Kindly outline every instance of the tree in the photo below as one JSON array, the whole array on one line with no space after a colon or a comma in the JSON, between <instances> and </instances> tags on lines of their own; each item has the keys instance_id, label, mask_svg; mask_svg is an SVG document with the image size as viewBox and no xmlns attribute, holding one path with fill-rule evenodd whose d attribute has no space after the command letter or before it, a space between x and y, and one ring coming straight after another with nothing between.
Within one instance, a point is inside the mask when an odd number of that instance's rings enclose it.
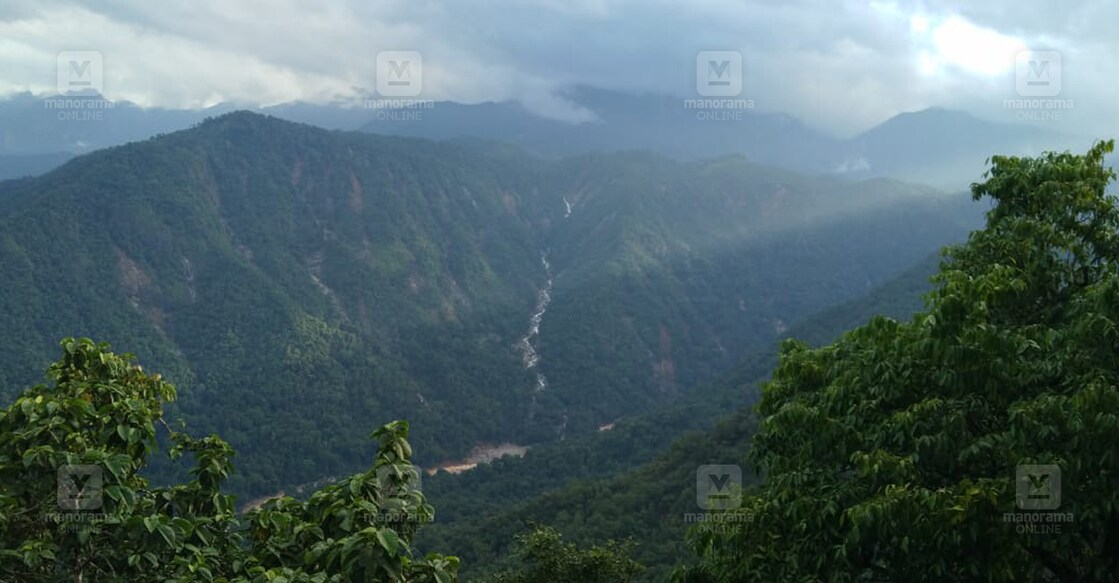
<instances>
[{"instance_id":1,"label":"tree","mask_svg":"<svg viewBox=\"0 0 1119 583\"><path fill-rule=\"evenodd\" d=\"M792 339L782 345L779 364L756 410L765 417L750 455L767 480L735 510L749 526L731 535L691 532L699 563L677 571L680 581L894 580L1089 581L1113 580L1119 566L1119 263L1119 210L1105 190L1115 174L1103 164L1114 143L1103 141L1083 155L1048 153L1037 158L994 156L984 182L971 185L974 198L991 197L986 229L973 233L965 244L947 249L924 311L907 324L880 317L815 351Z\"/></svg>"},{"instance_id":2,"label":"tree","mask_svg":"<svg viewBox=\"0 0 1119 583\"><path fill-rule=\"evenodd\" d=\"M530 533L516 537L519 546L515 555L524 564L520 569L501 573L495 576L494 583L625 583L644 570L643 566L630 558L632 549L631 545L609 541L605 544L582 549L571 543L564 543L559 532L549 526L539 526Z\"/></svg>"},{"instance_id":3,"label":"tree","mask_svg":"<svg viewBox=\"0 0 1119 583\"><path fill-rule=\"evenodd\" d=\"M271 501L242 517L235 512L232 497L221 493L222 483L232 470L232 449L216 435L198 439L172 431L172 459L189 452L196 462L189 483L153 488L141 474L148 454L154 449L157 424L162 424L162 403L174 399L175 389L157 374L148 375L127 355L112 354L107 346L86 339L62 341L63 357L47 371L52 384L34 386L0 414L0 581L202 581L229 582L454 581L459 560L438 555L414 558L410 544L417 528L433 518L433 509L414 486L418 475L412 464L407 422L392 422L373 433L381 442L372 469L321 489L303 502L287 497Z\"/></svg>"}]
</instances>

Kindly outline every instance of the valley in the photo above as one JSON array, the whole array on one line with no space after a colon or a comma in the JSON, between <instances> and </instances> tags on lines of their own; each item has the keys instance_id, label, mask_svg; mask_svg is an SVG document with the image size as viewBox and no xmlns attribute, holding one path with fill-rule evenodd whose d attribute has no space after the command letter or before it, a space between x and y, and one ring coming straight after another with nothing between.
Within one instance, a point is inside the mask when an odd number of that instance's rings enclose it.
<instances>
[{"instance_id":1,"label":"valley","mask_svg":"<svg viewBox=\"0 0 1119 583\"><path fill-rule=\"evenodd\" d=\"M685 552L676 534L686 529L681 517L694 509L694 500L677 496L693 478L687 471L701 460L720 463L740 462L756 429L754 420L740 404L752 401L777 364L777 355L771 350L746 359L724 374L659 409L609 424L600 432L577 437L571 441L537 446L520 459L508 459L461 474L432 476L424 482L425 493L440 510L437 520L420 534L418 541L423 549L458 548L469 565L463 573L471 580L485 580L485 575L506 565L510 540L504 533L521 531L527 519L554 525L574 540L586 542L628 537L638 543L636 554L649 569L639 581L664 581L675 557ZM782 338L800 338L815 346L824 346L878 314L904 321L923 308L921 299L932 287L930 277L937 271L938 257L933 254L865 296L814 314L783 334ZM612 520L584 521L598 515L610 516ZM662 500L663 505L650 509L648 500Z\"/></svg>"},{"instance_id":2,"label":"valley","mask_svg":"<svg viewBox=\"0 0 1119 583\"><path fill-rule=\"evenodd\" d=\"M398 583L1091 582L1115 580L1119 569L1119 170L1115 150L1116 2L1041 5L883 2L361 2L14 1L0 11L0 583Z\"/></svg>"},{"instance_id":3,"label":"valley","mask_svg":"<svg viewBox=\"0 0 1119 583\"><path fill-rule=\"evenodd\" d=\"M368 428L398 417L412 420L419 465L466 459L478 443L546 444L597 431L603 425L659 407L770 345L781 329L833 304L857 298L943 244L963 237L979 215L963 198L893 181L843 182L751 165L738 157L686 164L639 152L547 162L511 148L477 149L410 139L327 131L249 113L234 113L208 121L194 129L84 156L43 178L3 184L7 208L0 216L0 266L10 281L0 295L0 324L12 334L0 340L0 385L10 392L29 383L64 335L93 336L140 355L184 389L170 413L197 431L221 433L242 452L230 486L252 497L344 473L362 464Z\"/></svg>"},{"instance_id":4,"label":"valley","mask_svg":"<svg viewBox=\"0 0 1119 583\"><path fill-rule=\"evenodd\" d=\"M547 161L515 149L465 149L449 144L321 130L242 112L208 121L193 130L83 156L43 178L0 183L0 268L9 278L0 295L0 324L19 333L0 340L4 387L26 386L51 355L50 339L74 333L113 341L182 388L167 415L192 431L221 433L243 453L228 483L246 516L331 488L367 462L367 427L399 418L409 420L423 495L440 511L415 538L417 550L457 549L466 580L485 580L514 565L513 536L532 524L550 524L578 544L626 537L638 543L633 555L648 567L637 581L664 581L688 549L681 533L695 500L681 496L696 464L745 464L759 427L753 408L766 380L781 372L774 348L792 337L822 347L881 314L902 320L917 311L941 260L929 252L963 238L978 225L981 209L964 197L890 180L848 182L757 166L735 157L683 163L640 152ZM156 456L144 471L156 483L178 479L182 470Z\"/></svg>"},{"instance_id":5,"label":"valley","mask_svg":"<svg viewBox=\"0 0 1119 583\"><path fill-rule=\"evenodd\" d=\"M523 457L527 451L529 447L510 443L491 445L480 445L473 448L468 456L462 460L445 462L423 469L429 476L441 472L452 474L457 474L474 469L480 464L487 464L507 456L515 458Z\"/></svg>"}]
</instances>

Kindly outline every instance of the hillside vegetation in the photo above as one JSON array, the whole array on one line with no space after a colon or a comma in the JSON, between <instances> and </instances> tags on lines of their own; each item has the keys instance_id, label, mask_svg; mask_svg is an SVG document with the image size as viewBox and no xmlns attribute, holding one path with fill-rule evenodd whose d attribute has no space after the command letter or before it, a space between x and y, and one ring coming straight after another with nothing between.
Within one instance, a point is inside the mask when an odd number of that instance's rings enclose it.
<instances>
[{"instance_id":1,"label":"hillside vegetation","mask_svg":"<svg viewBox=\"0 0 1119 583\"><path fill-rule=\"evenodd\" d=\"M685 164L637 152L545 163L505 146L472 147L322 130L247 113L233 113L176 133L83 156L44 177L0 184L0 330L0 386L7 396L38 379L62 336L92 336L134 353L183 388L169 415L200 431L221 433L240 453L240 471L229 480L234 491L250 495L268 494L356 471L370 455L362 429L404 417L412 421L420 466L461 458L478 444L512 442L528 445L567 439L626 416L655 409L767 347L787 328L816 311L862 295L940 246L962 237L977 213L957 198L891 181L848 183L757 167L735 158ZM549 280L551 302L532 341L539 363L527 371L521 342Z\"/></svg>"},{"instance_id":2,"label":"hillside vegetation","mask_svg":"<svg viewBox=\"0 0 1119 583\"><path fill-rule=\"evenodd\" d=\"M820 347L786 338L756 407L743 406L708 430L687 434L645 463L615 453L620 472L567 483L500 508L486 509L473 528L442 536L480 563L468 574L481 580L516 583L629 581L641 578L707 583L758 580L889 580L1098 581L1111 579L1119 556L1119 463L1112 445L1119 437L1119 202L1106 191L1115 174L1102 164L1113 143L1105 141L1081 156L1067 153L1025 158L995 156L985 181L973 186L973 196L994 200L985 225L962 244L946 247L924 309L903 322L880 314ZM278 582L407 581L444 583L459 579L460 557L416 551L415 536L437 516L422 489L405 421L390 422L372 433L380 442L371 466L298 499L284 495L242 515L222 488L232 469L233 449L216 434L200 439L167 424L163 407L178 395L173 385L105 345L66 337L60 358L47 369L47 383L32 386L0 412L0 578L7 580ZM194 462L188 480L163 487L143 477L162 432L172 444L165 463ZM701 485L706 464L734 464L755 470L724 484L727 504L712 509ZM847 309L847 317L863 317L870 306L901 306L888 298L914 284L908 276ZM831 311L806 328L824 337L843 316ZM532 467L532 457L508 464ZM745 404L753 391L739 386Z\"/></svg>"}]
</instances>

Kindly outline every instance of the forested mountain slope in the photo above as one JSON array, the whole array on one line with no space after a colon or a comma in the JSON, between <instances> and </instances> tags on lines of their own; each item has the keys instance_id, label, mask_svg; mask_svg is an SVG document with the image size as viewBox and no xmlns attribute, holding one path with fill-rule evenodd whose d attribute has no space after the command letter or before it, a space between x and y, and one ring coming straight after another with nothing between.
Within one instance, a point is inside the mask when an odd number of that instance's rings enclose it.
<instances>
[{"instance_id":1,"label":"forested mountain slope","mask_svg":"<svg viewBox=\"0 0 1119 583\"><path fill-rule=\"evenodd\" d=\"M527 532L533 523L553 525L568 539L583 544L612 538L634 540L636 557L649 567L642 580L661 581L684 551L684 513L695 511L694 468L703 463L741 463L755 429L755 420L747 410L757 396L759 384L770 376L777 361L776 348L758 353L690 394L655 411L617 422L610 430L531 449L522 459L506 458L462 474L440 473L424 480L424 492L439 511L435 522L420 533L420 545L431 549L454 548L463 561L467 580L506 566L514 534ZM821 346L878 314L904 320L922 308L922 296L931 289L930 277L936 272L940 256L933 255L861 298L824 310L793 327L784 335Z\"/></svg>"},{"instance_id":2,"label":"forested mountain slope","mask_svg":"<svg viewBox=\"0 0 1119 583\"><path fill-rule=\"evenodd\" d=\"M138 354L184 389L173 410L196 432L220 431L241 454L231 486L241 494L265 493L353 470L370 454L364 438L370 428L399 417L412 420L420 465L461 457L478 443L503 441L536 444L592 431L600 424L657 407L760 349L805 316L859 295L966 232L979 213L958 198L895 182L842 183L758 167L737 158L683 164L648 154L603 155L547 163L503 145L453 144L327 131L249 113L233 113L179 132L77 158L43 177L0 184L0 329L0 386L7 397L35 380L65 335L90 336ZM540 332L526 343L538 358L529 370L525 338L537 312Z\"/></svg>"}]
</instances>

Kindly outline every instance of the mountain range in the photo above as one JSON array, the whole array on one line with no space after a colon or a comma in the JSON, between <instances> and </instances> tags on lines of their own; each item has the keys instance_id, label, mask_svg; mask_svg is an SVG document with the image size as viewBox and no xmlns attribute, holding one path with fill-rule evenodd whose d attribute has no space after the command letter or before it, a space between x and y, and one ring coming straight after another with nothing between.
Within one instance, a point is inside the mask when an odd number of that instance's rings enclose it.
<instances>
[{"instance_id":1,"label":"mountain range","mask_svg":"<svg viewBox=\"0 0 1119 583\"><path fill-rule=\"evenodd\" d=\"M744 107L726 112L705 109L680 97L650 94L637 95L588 87L575 87L563 97L592 118L579 123L541 117L516 101L475 103L427 102L419 109L389 100L321 105L297 102L257 108L258 112L320 127L442 140L469 138L491 139L518 145L536 156L555 159L586 154L643 150L688 162L739 153L752 162L812 174L828 174L855 180L886 176L952 190L964 189L982 173L984 160L993 153L1035 155L1043 149L1084 149L1090 140L1034 125L985 121L962 112L934 108L898 115L857 135L843 139L815 129L785 114ZM141 107L122 101L78 115L68 110L58 96L45 98L20 93L0 103L0 179L41 173L73 155L187 128L207 118L236 110L233 104L218 104L206 109L174 110ZM97 97L74 98L86 103L104 101Z\"/></svg>"},{"instance_id":2,"label":"mountain range","mask_svg":"<svg viewBox=\"0 0 1119 583\"><path fill-rule=\"evenodd\" d=\"M392 418L412 419L418 464L430 466L464 456L479 444L509 442L530 445L563 441L673 402L752 355L767 351L785 331L816 312L864 295L979 223L979 209L965 197L886 179L851 181L760 166L741 156L683 162L653 153L590 154L557 160L491 141L455 140L449 142L326 130L244 111L212 118L186 130L85 154L40 177L0 183L0 271L7 281L0 293L0 384L7 398L36 379L63 336L91 336L138 355L181 387L173 413L198 432L218 432L240 452L233 488L245 496L267 493L354 470L368 457L367 431Z\"/></svg>"}]
</instances>

